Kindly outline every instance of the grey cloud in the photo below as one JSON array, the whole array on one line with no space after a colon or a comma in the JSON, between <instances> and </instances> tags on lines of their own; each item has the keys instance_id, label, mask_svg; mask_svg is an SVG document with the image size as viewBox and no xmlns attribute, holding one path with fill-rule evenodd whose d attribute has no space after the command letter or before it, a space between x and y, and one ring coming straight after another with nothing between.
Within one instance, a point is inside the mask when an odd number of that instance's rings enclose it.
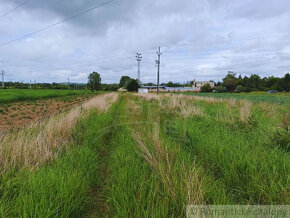
<instances>
[{"instance_id":1,"label":"grey cloud","mask_svg":"<svg viewBox=\"0 0 290 218\"><path fill-rule=\"evenodd\" d=\"M182 0L178 1L168 0L149 0L145 1L127 0L116 0L111 3L94 11L25 39L0 48L0 64L4 64L7 74L7 78L14 80L25 80L54 81L61 82L66 81L68 75L75 81L85 82L88 74L92 71L99 71L104 82L117 82L122 75L136 76L136 67L135 52L140 51L143 55L141 70L144 82L156 81L156 68L154 62L156 58L155 51L160 44L164 54L162 58L162 81L187 81L193 79L209 79L220 80L228 70L234 70L245 74L258 73L282 75L288 71L288 56L278 53L289 51L289 38L277 37L268 39L263 37L290 33L288 20L290 12L290 3L281 0L275 1L276 6L268 0L263 4L259 1L235 1L223 0L219 1L207 0L202 1ZM0 43L4 42L52 24L103 1L89 0L85 1L81 0L33 0L28 4L0 20ZM8 11L23 0L2 0L0 4L0 11ZM258 37L259 39L222 43L211 43L215 41L235 40L249 37ZM255 52L260 50L271 50L268 52ZM268 54L273 54L272 60ZM260 18L270 18L264 20Z\"/></svg>"}]
</instances>

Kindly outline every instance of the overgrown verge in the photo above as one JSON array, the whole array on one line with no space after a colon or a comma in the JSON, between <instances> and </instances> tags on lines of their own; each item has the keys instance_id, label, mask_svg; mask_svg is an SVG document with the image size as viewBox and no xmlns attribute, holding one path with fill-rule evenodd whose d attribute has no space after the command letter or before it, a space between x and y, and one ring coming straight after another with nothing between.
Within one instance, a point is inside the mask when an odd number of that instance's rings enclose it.
<instances>
[{"instance_id":1,"label":"overgrown verge","mask_svg":"<svg viewBox=\"0 0 290 218\"><path fill-rule=\"evenodd\" d=\"M185 155L181 154L180 150L167 140L165 135L158 132L158 120L154 120L153 114L158 116L156 108L151 111L146 103L143 104L135 98L131 96L124 96L121 105L120 113L123 114L120 124L117 128L118 132L113 140L112 146L114 147L110 161L110 168L111 176L108 185L107 198L108 196L109 216L120 217L183 217L185 214L185 208L187 204L203 204L203 194L201 189L202 179L199 175L198 168L193 162L189 162Z\"/></svg>"},{"instance_id":2,"label":"overgrown verge","mask_svg":"<svg viewBox=\"0 0 290 218\"><path fill-rule=\"evenodd\" d=\"M115 105L108 110L109 106L116 100L117 96L113 95L106 95L97 99L93 99L82 106L82 107L60 117L57 117L58 125L50 131L55 131L55 135L49 135L49 139L55 139L39 145L52 146L52 153L55 145L69 147L64 153L57 150L54 157L45 161L41 157L42 153L36 152L35 156L32 155L33 149L27 151L24 155L30 154L24 157L20 155L18 158L23 158L36 157L36 162L38 167L37 171L34 165L29 164L22 168L19 164L24 162L11 162L18 164L12 165L1 175L0 198L0 216L5 217L80 217L85 216L87 209L92 203L90 196L91 188L97 184L99 176L99 149L104 143L104 136L101 130L112 124ZM66 127L71 127L65 133L69 133L66 137L72 137L74 140L67 138L62 142L63 138L57 138L65 135L64 132L56 133ZM99 110L90 110L95 107ZM58 142L62 144L53 144ZM47 124L50 122L43 122Z\"/></svg>"},{"instance_id":3,"label":"overgrown verge","mask_svg":"<svg viewBox=\"0 0 290 218\"><path fill-rule=\"evenodd\" d=\"M278 146L274 147L273 135L280 126L282 119L287 111L287 107L264 108L261 110L264 105L260 104L253 104L246 101L233 101L198 97L176 96L165 95L166 98L171 97L178 99L173 101L180 101L177 107L179 107L179 114L176 110L172 111L172 100L152 100L148 97L148 104L163 105L158 107L162 110L160 119L161 125L160 131L162 131L184 151L194 161L201 166L206 175L204 179L206 186L203 188L204 192L204 197L207 204L289 204L289 199L286 194L289 190L289 182L288 177L290 168L289 163L290 157L286 150L280 149L288 139L280 137L277 141ZM198 105L204 113L204 116L196 116L196 113L190 114L182 113L183 104L187 104L188 107ZM269 117L269 111L273 116Z\"/></svg>"},{"instance_id":4,"label":"overgrown verge","mask_svg":"<svg viewBox=\"0 0 290 218\"><path fill-rule=\"evenodd\" d=\"M109 108L106 98L85 104L79 111L98 105L99 110L85 114L81 119L76 121L76 128L71 128L72 133L67 145L60 145L60 150L56 149L56 156L41 163L36 171L28 165L23 168L19 163L2 175L0 183L0 216L16 217L21 216L36 217L184 217L186 205L191 204L289 204L289 154L281 146L281 140L272 144L273 135L277 129L288 131L287 108L278 107L268 108L264 105L232 100L198 99L157 95L141 95L140 98L130 94L122 94L118 103ZM67 152L61 152L63 148Z\"/></svg>"},{"instance_id":5,"label":"overgrown verge","mask_svg":"<svg viewBox=\"0 0 290 218\"><path fill-rule=\"evenodd\" d=\"M109 106L112 103L117 100L117 94L106 94L97 96L86 102L82 105L73 109L66 113L62 113L36 122L18 131L6 134L0 138L0 163L2 172L12 168L21 168L36 169L44 163L57 157L63 149L67 149L70 145L72 136L72 129L74 128L78 121L85 118L89 113L91 109L95 108L101 112L104 112Z\"/></svg>"}]
</instances>

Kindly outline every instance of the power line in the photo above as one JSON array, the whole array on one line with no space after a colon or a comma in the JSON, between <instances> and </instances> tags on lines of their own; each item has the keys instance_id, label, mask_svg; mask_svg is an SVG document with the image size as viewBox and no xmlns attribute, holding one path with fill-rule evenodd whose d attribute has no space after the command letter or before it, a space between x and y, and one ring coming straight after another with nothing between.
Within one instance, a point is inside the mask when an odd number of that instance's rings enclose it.
<instances>
[{"instance_id":1,"label":"power line","mask_svg":"<svg viewBox=\"0 0 290 218\"><path fill-rule=\"evenodd\" d=\"M60 24L68 21L75 18L90 12L106 5L116 0L110 0L103 3L88 9L82 11L74 15L63 20L50 25L43 28L35 31L31 33L24 35L18 38L14 39L10 41L5 42L1 44L0 45L0 46L4 46L20 40L28 37L32 35L34 35L38 33L48 29Z\"/></svg>"},{"instance_id":2,"label":"power line","mask_svg":"<svg viewBox=\"0 0 290 218\"><path fill-rule=\"evenodd\" d=\"M7 12L1 15L0 14L0 18L2 18L8 15L17 9L21 7L31 1L32 0L27 0L23 2L18 5L14 8Z\"/></svg>"}]
</instances>

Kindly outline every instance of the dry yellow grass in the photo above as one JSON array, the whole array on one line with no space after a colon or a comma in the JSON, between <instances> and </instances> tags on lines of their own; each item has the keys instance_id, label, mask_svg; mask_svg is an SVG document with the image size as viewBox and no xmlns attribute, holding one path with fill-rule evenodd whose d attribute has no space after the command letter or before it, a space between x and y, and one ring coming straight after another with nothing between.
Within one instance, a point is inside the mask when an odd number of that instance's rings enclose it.
<instances>
[{"instance_id":1,"label":"dry yellow grass","mask_svg":"<svg viewBox=\"0 0 290 218\"><path fill-rule=\"evenodd\" d=\"M168 108L169 109L173 112L181 115L182 117L187 118L191 116L204 116L205 114L202 108L196 105L193 105L192 102L191 102L186 99L171 97L170 97L166 105L164 105L164 108Z\"/></svg>"},{"instance_id":2,"label":"dry yellow grass","mask_svg":"<svg viewBox=\"0 0 290 218\"><path fill-rule=\"evenodd\" d=\"M168 109L172 110L172 112L176 113L186 118L190 117L191 116L205 116L204 112L202 108L195 105L190 104L192 100L191 96L178 95L164 94L166 95L150 94L138 94L137 96L143 100L148 101L154 100L158 101L159 106L164 109ZM162 101L163 99L167 99L167 101Z\"/></svg>"},{"instance_id":3,"label":"dry yellow grass","mask_svg":"<svg viewBox=\"0 0 290 218\"><path fill-rule=\"evenodd\" d=\"M226 101L227 100L217 98L209 97L194 96L184 95L169 94L165 94L164 96L176 98L181 99L185 99L191 101L195 100L198 101L204 101L211 104L218 103Z\"/></svg>"},{"instance_id":4,"label":"dry yellow grass","mask_svg":"<svg viewBox=\"0 0 290 218\"><path fill-rule=\"evenodd\" d=\"M109 94L101 95L91 99L83 104L83 107L86 109L96 108L97 109L101 112L105 112L110 106L111 104L117 100L118 96L119 95L115 93L111 93Z\"/></svg>"},{"instance_id":5,"label":"dry yellow grass","mask_svg":"<svg viewBox=\"0 0 290 218\"><path fill-rule=\"evenodd\" d=\"M251 116L251 111L252 103L251 103L248 101L243 101L241 102L240 113L240 122L245 123L243 124L247 124L249 120L249 119Z\"/></svg>"},{"instance_id":6,"label":"dry yellow grass","mask_svg":"<svg viewBox=\"0 0 290 218\"><path fill-rule=\"evenodd\" d=\"M118 96L117 94L107 94L103 95L100 95L93 98L82 105L73 109L66 113L58 114L32 124L16 132L9 133L0 137L0 164L2 172L14 167L31 169L32 170L37 168L44 163L57 157L61 150L69 147L70 141L70 135L71 131L80 119L86 116L91 109L95 108L101 112L103 112L107 110L111 104L117 100Z\"/></svg>"},{"instance_id":7,"label":"dry yellow grass","mask_svg":"<svg viewBox=\"0 0 290 218\"><path fill-rule=\"evenodd\" d=\"M136 94L137 96L143 100L148 101L156 100L156 101L160 102L162 100L162 96L158 94L154 93L151 93L147 94Z\"/></svg>"},{"instance_id":8,"label":"dry yellow grass","mask_svg":"<svg viewBox=\"0 0 290 218\"><path fill-rule=\"evenodd\" d=\"M159 133L157 124L155 124L152 132L147 136L135 130L132 130L134 139L136 140L137 144L141 151L140 154L144 159L152 168L156 172L160 179L160 181L164 186L168 192L168 193L174 202L179 203L181 197L188 204L195 204L199 205L204 203L203 193L201 189L202 182L199 175L197 170L194 164L190 167L186 166L182 160L178 159L178 150L169 152L167 148L163 145L159 137ZM151 139L150 141L146 141L146 139Z\"/></svg>"}]
</instances>

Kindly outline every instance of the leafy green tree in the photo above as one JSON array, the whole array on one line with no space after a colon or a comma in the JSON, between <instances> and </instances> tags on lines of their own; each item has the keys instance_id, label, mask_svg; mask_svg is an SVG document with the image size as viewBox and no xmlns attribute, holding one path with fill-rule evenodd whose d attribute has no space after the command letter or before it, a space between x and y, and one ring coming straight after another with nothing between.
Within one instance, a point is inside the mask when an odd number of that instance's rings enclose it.
<instances>
[{"instance_id":1,"label":"leafy green tree","mask_svg":"<svg viewBox=\"0 0 290 218\"><path fill-rule=\"evenodd\" d=\"M132 79L128 76L122 76L120 80L119 86L120 88L125 87L126 83L130 80Z\"/></svg>"},{"instance_id":2,"label":"leafy green tree","mask_svg":"<svg viewBox=\"0 0 290 218\"><path fill-rule=\"evenodd\" d=\"M96 73L98 72L94 72L90 74L88 78L88 82L89 86L93 92L97 90L100 90L101 88L101 78L100 74Z\"/></svg>"},{"instance_id":3,"label":"leafy green tree","mask_svg":"<svg viewBox=\"0 0 290 218\"><path fill-rule=\"evenodd\" d=\"M170 81L166 84L165 85L169 87L174 87L174 83Z\"/></svg>"},{"instance_id":4,"label":"leafy green tree","mask_svg":"<svg viewBox=\"0 0 290 218\"><path fill-rule=\"evenodd\" d=\"M290 74L288 73L286 74L285 75L283 79L282 77L283 83L283 90L289 92L290 90Z\"/></svg>"},{"instance_id":5,"label":"leafy green tree","mask_svg":"<svg viewBox=\"0 0 290 218\"><path fill-rule=\"evenodd\" d=\"M204 84L201 88L201 92L212 92L213 89L212 88L209 83Z\"/></svg>"},{"instance_id":6,"label":"leafy green tree","mask_svg":"<svg viewBox=\"0 0 290 218\"><path fill-rule=\"evenodd\" d=\"M236 91L239 92L239 93L244 91L244 89L242 85L238 85L236 88Z\"/></svg>"},{"instance_id":7,"label":"leafy green tree","mask_svg":"<svg viewBox=\"0 0 290 218\"><path fill-rule=\"evenodd\" d=\"M125 86L128 91L133 92L138 91L139 86L140 88L138 81L136 79L132 79L128 81L127 82Z\"/></svg>"},{"instance_id":8,"label":"leafy green tree","mask_svg":"<svg viewBox=\"0 0 290 218\"><path fill-rule=\"evenodd\" d=\"M226 77L224 78L223 79L223 84L227 89L229 91L234 91L236 87L238 84L238 78L236 78L236 73L229 71Z\"/></svg>"},{"instance_id":9,"label":"leafy green tree","mask_svg":"<svg viewBox=\"0 0 290 218\"><path fill-rule=\"evenodd\" d=\"M263 81L260 77L260 76L256 74L252 74L248 80L247 84L245 85L252 91L256 91L265 89L264 88Z\"/></svg>"},{"instance_id":10,"label":"leafy green tree","mask_svg":"<svg viewBox=\"0 0 290 218\"><path fill-rule=\"evenodd\" d=\"M227 92L227 91L226 87L222 86L220 86L215 89L218 93L222 93Z\"/></svg>"}]
</instances>

